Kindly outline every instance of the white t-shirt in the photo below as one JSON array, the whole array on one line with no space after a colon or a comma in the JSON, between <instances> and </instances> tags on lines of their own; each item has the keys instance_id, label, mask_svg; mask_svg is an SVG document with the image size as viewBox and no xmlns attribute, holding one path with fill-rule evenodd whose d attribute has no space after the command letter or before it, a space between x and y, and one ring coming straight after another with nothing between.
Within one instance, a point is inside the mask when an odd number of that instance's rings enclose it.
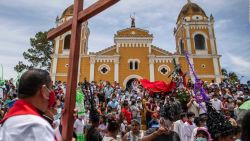
<instances>
[{"instance_id":1,"label":"white t-shirt","mask_svg":"<svg viewBox=\"0 0 250 141\"><path fill-rule=\"evenodd\" d=\"M78 134L83 134L84 125L82 121L80 119L76 119L74 123L75 133Z\"/></svg>"},{"instance_id":2,"label":"white t-shirt","mask_svg":"<svg viewBox=\"0 0 250 141\"><path fill-rule=\"evenodd\" d=\"M211 103L214 108L218 111L222 110L221 109L221 101L219 99L215 100L216 99L211 99Z\"/></svg>"},{"instance_id":3,"label":"white t-shirt","mask_svg":"<svg viewBox=\"0 0 250 141\"><path fill-rule=\"evenodd\" d=\"M117 141L117 140L111 137L107 137L105 135L102 141Z\"/></svg>"},{"instance_id":4,"label":"white t-shirt","mask_svg":"<svg viewBox=\"0 0 250 141\"><path fill-rule=\"evenodd\" d=\"M55 140L55 136L54 131L50 124L44 119L41 117L33 115L18 115L20 116L15 116L11 117L5 121L3 125L0 128L0 141L53 141Z\"/></svg>"}]
</instances>

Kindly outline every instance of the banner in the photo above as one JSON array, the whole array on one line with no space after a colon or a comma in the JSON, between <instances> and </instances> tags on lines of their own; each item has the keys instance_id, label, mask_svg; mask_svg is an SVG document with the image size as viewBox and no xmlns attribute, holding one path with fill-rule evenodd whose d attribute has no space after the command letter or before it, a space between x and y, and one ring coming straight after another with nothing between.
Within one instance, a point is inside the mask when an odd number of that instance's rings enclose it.
<instances>
[{"instance_id":1,"label":"banner","mask_svg":"<svg viewBox=\"0 0 250 141\"><path fill-rule=\"evenodd\" d=\"M141 79L140 81L143 87L150 90L150 91L155 92L170 92L174 89L176 88L176 83L172 81L168 84L163 81L159 81L151 82L149 80L145 79Z\"/></svg>"},{"instance_id":2,"label":"banner","mask_svg":"<svg viewBox=\"0 0 250 141\"><path fill-rule=\"evenodd\" d=\"M84 95L81 89L77 89L76 96L76 108L78 111L78 116L83 116L85 112L84 101Z\"/></svg>"}]
</instances>

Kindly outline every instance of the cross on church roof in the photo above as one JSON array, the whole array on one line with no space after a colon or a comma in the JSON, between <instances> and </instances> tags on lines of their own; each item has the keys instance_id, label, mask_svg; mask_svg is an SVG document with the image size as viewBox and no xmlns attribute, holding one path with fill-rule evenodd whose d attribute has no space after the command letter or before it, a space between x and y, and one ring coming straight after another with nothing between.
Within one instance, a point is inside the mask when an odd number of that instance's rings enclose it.
<instances>
[{"instance_id":1,"label":"cross on church roof","mask_svg":"<svg viewBox=\"0 0 250 141\"><path fill-rule=\"evenodd\" d=\"M191 0L187 0L189 4L190 2L191 4Z\"/></svg>"}]
</instances>

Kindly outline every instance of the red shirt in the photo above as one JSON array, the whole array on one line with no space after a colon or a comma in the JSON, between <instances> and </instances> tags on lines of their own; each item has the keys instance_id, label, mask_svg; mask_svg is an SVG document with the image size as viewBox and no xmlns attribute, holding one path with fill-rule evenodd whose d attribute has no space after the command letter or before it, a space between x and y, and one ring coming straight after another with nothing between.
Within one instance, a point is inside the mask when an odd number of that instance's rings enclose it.
<instances>
[{"instance_id":1,"label":"red shirt","mask_svg":"<svg viewBox=\"0 0 250 141\"><path fill-rule=\"evenodd\" d=\"M128 123L131 124L131 118L132 114L131 113L128 109L129 108L122 108L121 113L122 111L122 113L125 117Z\"/></svg>"}]
</instances>

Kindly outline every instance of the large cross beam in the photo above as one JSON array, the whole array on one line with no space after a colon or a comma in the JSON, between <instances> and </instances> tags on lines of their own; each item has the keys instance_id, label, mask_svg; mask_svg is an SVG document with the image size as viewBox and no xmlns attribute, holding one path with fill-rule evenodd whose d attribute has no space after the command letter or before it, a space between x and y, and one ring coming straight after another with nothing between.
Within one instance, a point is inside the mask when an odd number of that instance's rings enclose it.
<instances>
[{"instance_id":1,"label":"large cross beam","mask_svg":"<svg viewBox=\"0 0 250 141\"><path fill-rule=\"evenodd\" d=\"M67 81L66 93L65 102L65 109L62 118L62 124L63 128L62 133L62 137L63 141L70 141L72 140L73 132L73 112L75 107L76 95L77 79L78 73L78 69L80 50L81 27L81 23L87 20L101 12L119 1L120 0L100 0L95 3L83 11L83 0L74 0L74 3L73 18L56 28L50 31L47 36L48 39L53 39L71 29L70 51L69 58L69 63Z\"/></svg>"}]
</instances>

